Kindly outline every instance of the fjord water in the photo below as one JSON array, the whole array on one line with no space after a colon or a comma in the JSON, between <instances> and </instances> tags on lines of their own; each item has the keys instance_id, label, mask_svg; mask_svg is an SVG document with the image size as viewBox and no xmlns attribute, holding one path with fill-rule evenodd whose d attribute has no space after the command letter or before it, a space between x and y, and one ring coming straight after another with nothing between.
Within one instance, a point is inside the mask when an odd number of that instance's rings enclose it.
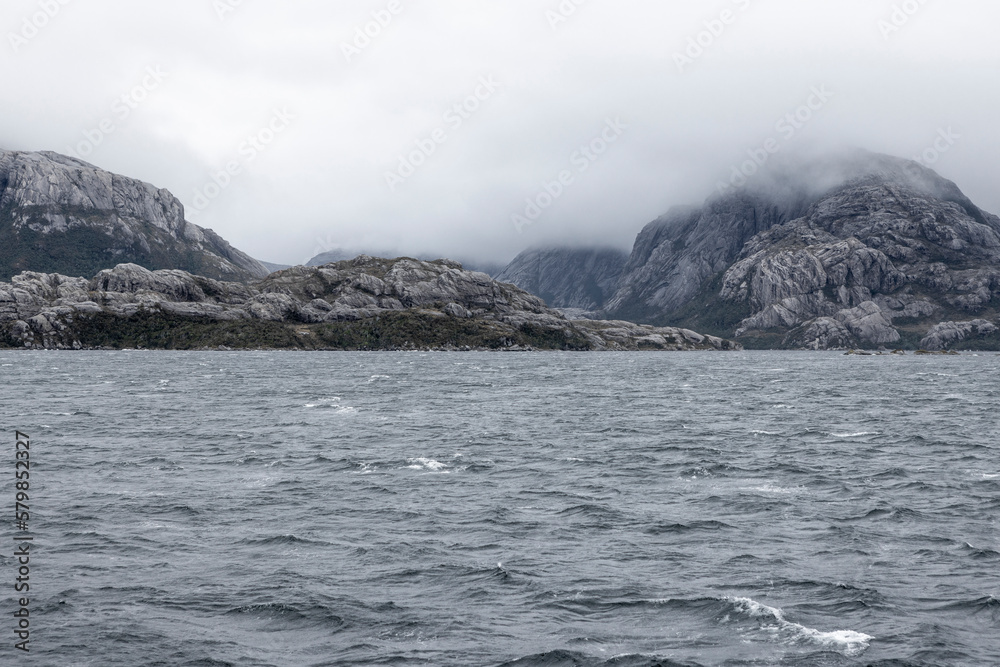
<instances>
[{"instance_id":1,"label":"fjord water","mask_svg":"<svg viewBox=\"0 0 1000 667\"><path fill-rule=\"evenodd\" d=\"M13 655L11 613L5 613L3 665L548 665L790 665L1000 665L1000 427L1000 359L997 355L848 357L835 353L450 353L127 352L0 352L3 416L11 478L15 427L32 435L31 526L36 539L31 563L31 655ZM12 526L3 527L4 609L13 610ZM4 484L2 503L13 505L13 485Z\"/></svg>"}]
</instances>

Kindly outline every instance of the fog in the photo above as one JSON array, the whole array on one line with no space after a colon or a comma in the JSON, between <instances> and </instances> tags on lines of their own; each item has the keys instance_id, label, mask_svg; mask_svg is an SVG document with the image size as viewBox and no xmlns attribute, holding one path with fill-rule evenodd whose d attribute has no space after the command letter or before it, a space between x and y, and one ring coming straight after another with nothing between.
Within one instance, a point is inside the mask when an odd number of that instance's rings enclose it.
<instances>
[{"instance_id":1,"label":"fog","mask_svg":"<svg viewBox=\"0 0 1000 667\"><path fill-rule=\"evenodd\" d=\"M958 185L980 208L1000 213L997 179L1000 51L995 36L1000 4L983 0L713 0L360 0L349 2L250 0L180 0L159 3L111 0L6 0L2 21L3 113L0 148L20 150L53 150L170 189L185 204L188 220L215 230L237 247L264 261L292 264L337 249L393 248L402 253L502 262L531 246L607 244L627 249L642 226L677 204L699 204L723 183L739 182L776 155L857 147L921 161Z\"/></svg>"}]
</instances>

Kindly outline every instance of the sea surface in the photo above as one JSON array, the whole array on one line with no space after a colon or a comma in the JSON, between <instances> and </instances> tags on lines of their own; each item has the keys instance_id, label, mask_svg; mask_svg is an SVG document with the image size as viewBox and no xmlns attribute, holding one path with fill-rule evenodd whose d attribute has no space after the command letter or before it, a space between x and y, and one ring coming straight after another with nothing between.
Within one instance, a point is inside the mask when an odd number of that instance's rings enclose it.
<instances>
[{"instance_id":1,"label":"sea surface","mask_svg":"<svg viewBox=\"0 0 1000 667\"><path fill-rule=\"evenodd\" d=\"M0 572L0 664L55 666L296 666L300 665L573 666L859 665L948 667L1000 665L1000 355L848 357L837 353L551 353L21 352L0 352L0 430L4 448ZM13 536L14 468L15 428L31 435L31 653L14 652Z\"/></svg>"}]
</instances>

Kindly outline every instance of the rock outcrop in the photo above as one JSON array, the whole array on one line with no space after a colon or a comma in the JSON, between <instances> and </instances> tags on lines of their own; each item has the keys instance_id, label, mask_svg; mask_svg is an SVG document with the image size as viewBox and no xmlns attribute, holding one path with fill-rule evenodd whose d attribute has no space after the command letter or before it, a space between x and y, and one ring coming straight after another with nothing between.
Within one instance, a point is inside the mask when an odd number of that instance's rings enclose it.
<instances>
[{"instance_id":1,"label":"rock outcrop","mask_svg":"<svg viewBox=\"0 0 1000 667\"><path fill-rule=\"evenodd\" d=\"M0 342L10 347L65 349L104 347L286 347L306 349L411 349L446 348L610 350L648 350L739 349L737 343L683 329L654 327L622 322L572 321L546 306L542 300L514 286L498 282L483 273L464 270L460 264L446 260L429 262L403 258L393 260L363 257L318 267L292 267L250 284L223 282L177 270L150 270L134 264L122 264L87 279L32 272L19 273L10 283L0 283Z\"/></svg>"},{"instance_id":2,"label":"rock outcrop","mask_svg":"<svg viewBox=\"0 0 1000 667\"><path fill-rule=\"evenodd\" d=\"M49 152L36 153L0 151L0 281L27 270L74 275L92 275L101 269L128 262L154 269L180 269L217 279L245 281L263 277L269 272L263 265L233 247L214 232L185 221L183 205L168 191L137 180L107 172L80 160Z\"/></svg>"},{"instance_id":3,"label":"rock outcrop","mask_svg":"<svg viewBox=\"0 0 1000 667\"><path fill-rule=\"evenodd\" d=\"M1000 311L1000 218L980 210L951 182L915 162L859 151L805 164L776 166L776 172L762 173L745 187L711 197L701 208L678 208L644 228L601 316L642 322L678 324L766 347L803 347L807 348L901 346L915 347L942 320L995 319ZM586 272L579 269L563 281L586 281Z\"/></svg>"},{"instance_id":4,"label":"rock outcrop","mask_svg":"<svg viewBox=\"0 0 1000 667\"><path fill-rule=\"evenodd\" d=\"M822 197L800 218L769 229L748 241L736 262L723 274L719 298L747 306L751 314L737 325L735 336L772 329L795 328L822 317L838 319L862 345L897 344L903 336L894 325L897 320L921 324L925 332L938 314L962 312L975 315L992 309L992 302L1000 292L1000 220L981 211L959 196L941 197L946 183L937 183L925 172L923 183L904 174L870 176L851 182Z\"/></svg>"},{"instance_id":5,"label":"rock outcrop","mask_svg":"<svg viewBox=\"0 0 1000 667\"><path fill-rule=\"evenodd\" d=\"M984 342L984 339L989 339L995 347L1000 341L1000 329L993 323L986 320L978 319L964 322L943 322L932 328L919 344L922 349L937 351L947 349L967 341L972 342Z\"/></svg>"}]
</instances>

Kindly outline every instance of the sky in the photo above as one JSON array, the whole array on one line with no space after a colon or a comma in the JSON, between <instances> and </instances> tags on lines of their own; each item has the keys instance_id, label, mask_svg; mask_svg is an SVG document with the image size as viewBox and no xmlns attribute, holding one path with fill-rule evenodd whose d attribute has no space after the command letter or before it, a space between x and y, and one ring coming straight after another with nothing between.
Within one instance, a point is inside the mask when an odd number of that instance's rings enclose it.
<instances>
[{"instance_id":1,"label":"sky","mask_svg":"<svg viewBox=\"0 0 1000 667\"><path fill-rule=\"evenodd\" d=\"M959 185L981 208L1000 214L997 168L1000 151L1000 41L1000 3L990 0L206 0L5 0L2 18L0 149L57 151L170 190L183 202L189 221L215 230L241 250L265 261L295 265L328 250L373 250L501 263L530 247L609 245L628 250L640 228L675 205L698 204L726 183L740 183L777 155L855 147L919 160Z\"/></svg>"}]
</instances>

